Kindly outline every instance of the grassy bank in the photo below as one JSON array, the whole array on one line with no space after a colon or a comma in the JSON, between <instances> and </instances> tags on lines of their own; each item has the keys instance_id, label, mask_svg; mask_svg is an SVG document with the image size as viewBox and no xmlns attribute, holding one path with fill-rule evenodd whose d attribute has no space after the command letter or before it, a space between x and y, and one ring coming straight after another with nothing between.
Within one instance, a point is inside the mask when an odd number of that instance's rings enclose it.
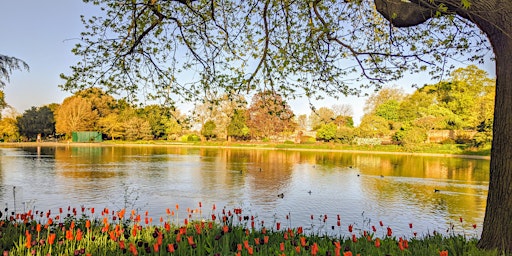
<instances>
[{"instance_id":1,"label":"grassy bank","mask_svg":"<svg viewBox=\"0 0 512 256\"><path fill-rule=\"evenodd\" d=\"M309 151L330 151L353 152L393 153L412 154L426 154L452 156L463 156L479 158L489 158L490 154L490 146L477 149L464 144L423 144L406 146L394 145L378 145L374 146L366 145L352 145L332 143L321 143L321 142L309 144L281 143L257 143L253 142L249 143L241 142L182 142L152 141L139 141L135 142L117 141L108 141L101 143L105 145L148 145L163 146L168 145L172 146L195 147L239 148L244 149L294 150Z\"/></svg>"},{"instance_id":2,"label":"grassy bank","mask_svg":"<svg viewBox=\"0 0 512 256\"><path fill-rule=\"evenodd\" d=\"M140 214L135 211L127 212L126 210L112 211L104 208L99 214L92 208L69 208L55 212L33 212L11 215L0 222L0 245L4 255L387 255L506 255L495 251L484 251L477 248L476 239L454 234L447 236L436 234L421 237L395 237L391 227L381 224L365 230L354 230L351 224L341 228L346 228L350 235L333 237L320 234L306 234L302 227L287 228L281 227L281 223L274 223L270 226L266 226L261 223L254 223L254 217L244 214L243 209L216 210L214 205L211 210L204 210L199 202L199 208L195 210L187 209L187 215L178 218L178 204L175 209L167 209L167 214L156 220L150 218L147 213ZM205 216L202 211L210 211Z\"/></svg>"}]
</instances>

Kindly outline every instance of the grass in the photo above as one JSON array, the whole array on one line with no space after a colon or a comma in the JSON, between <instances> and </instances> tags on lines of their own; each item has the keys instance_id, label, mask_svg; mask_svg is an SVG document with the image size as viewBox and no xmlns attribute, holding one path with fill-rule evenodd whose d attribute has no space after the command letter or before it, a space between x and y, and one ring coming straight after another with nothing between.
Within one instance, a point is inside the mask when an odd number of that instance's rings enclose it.
<instances>
[{"instance_id":1,"label":"grass","mask_svg":"<svg viewBox=\"0 0 512 256\"><path fill-rule=\"evenodd\" d=\"M465 144L420 144L404 146L396 145L353 145L334 143L325 143L321 142L306 144L280 143L268 142L269 143L259 142L237 142L217 141L195 142L185 142L151 141L138 141L134 142L118 141L109 141L104 144L124 145L122 144L131 145L136 144L140 145L144 144L149 145L167 145L178 146L201 147L222 147L271 149L286 150L329 151L346 151L385 152L413 153L422 154L432 154L455 155L490 156L490 145L480 148L473 148Z\"/></svg>"},{"instance_id":2,"label":"grass","mask_svg":"<svg viewBox=\"0 0 512 256\"><path fill-rule=\"evenodd\" d=\"M178 217L179 206L172 210L166 209L167 214L158 220L151 219L146 211L143 215L133 210L129 213L124 210L116 211L105 209L96 214L94 208L87 209L83 207L77 209L68 207L67 213L61 209L58 213L36 211L8 216L0 222L0 247L5 255L202 255L384 255L506 255L496 251L484 251L476 248L477 239L455 234L446 237L438 234L430 235L421 238L413 237L394 237L391 227L381 226L355 232L350 225L346 227L350 235L344 236L328 236L316 233L306 234L302 227L288 228L281 228L281 223L273 223L271 228L260 223L254 223L254 217L245 214L241 208L216 210L214 205L208 215L204 216L200 202L197 210L188 209L183 219Z\"/></svg>"}]
</instances>

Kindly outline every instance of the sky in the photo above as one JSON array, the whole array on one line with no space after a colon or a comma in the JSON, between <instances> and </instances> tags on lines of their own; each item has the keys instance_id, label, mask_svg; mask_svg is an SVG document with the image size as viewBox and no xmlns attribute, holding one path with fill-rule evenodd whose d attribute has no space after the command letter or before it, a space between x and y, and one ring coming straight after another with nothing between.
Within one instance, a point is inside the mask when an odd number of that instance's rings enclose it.
<instances>
[{"instance_id":1,"label":"sky","mask_svg":"<svg viewBox=\"0 0 512 256\"><path fill-rule=\"evenodd\" d=\"M61 73L70 74L71 70L69 67L77 62L78 58L71 53L71 49L78 42L83 26L80 20L80 15L91 16L94 8L85 4L80 0L51 0L47 1L35 0L17 0L13 1L3 1L0 5L0 54L16 57L26 62L30 67L30 72L16 70L11 74L10 81L4 89L6 102L21 114L32 107L38 107L52 103L61 104L63 100L72 95L61 90L58 86L64 82L59 76ZM337 101L331 98L314 103L316 107L330 107L341 104L349 104L352 108L354 114L353 118L356 125L360 122L367 97L341 97ZM417 75L413 77L407 77L388 86L400 84L406 93L413 92L412 84L422 85L429 82L427 75ZM290 100L290 106L296 115L305 114L309 115L311 111L307 99ZM494 63L488 63L480 67L489 73L491 77L494 76Z\"/></svg>"}]
</instances>

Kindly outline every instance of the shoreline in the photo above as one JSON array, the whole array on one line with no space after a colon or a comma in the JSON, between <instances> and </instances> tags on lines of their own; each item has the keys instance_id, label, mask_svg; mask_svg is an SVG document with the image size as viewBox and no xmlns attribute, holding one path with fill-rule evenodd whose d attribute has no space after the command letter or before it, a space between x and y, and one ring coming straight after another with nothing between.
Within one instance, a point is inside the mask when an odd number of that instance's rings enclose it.
<instances>
[{"instance_id":1,"label":"shoreline","mask_svg":"<svg viewBox=\"0 0 512 256\"><path fill-rule=\"evenodd\" d=\"M394 154L400 155L421 156L444 157L486 160L490 160L490 156L457 154L435 153L408 152L386 151L359 150L329 149L317 148L319 149L303 148L289 148L267 147L262 147L257 144L247 144L252 146L240 146L218 145L195 145L184 143L174 142L176 143L140 143L108 143L103 142L89 143L67 142L5 142L0 143L0 147L66 147L70 146L77 147L89 147L93 146L100 147L112 147L116 146L119 147L128 146L135 147L133 146L148 147L171 147L194 148L232 149L253 150L270 150L293 151L316 152L332 152L347 153L370 154L381 154L385 155Z\"/></svg>"}]
</instances>

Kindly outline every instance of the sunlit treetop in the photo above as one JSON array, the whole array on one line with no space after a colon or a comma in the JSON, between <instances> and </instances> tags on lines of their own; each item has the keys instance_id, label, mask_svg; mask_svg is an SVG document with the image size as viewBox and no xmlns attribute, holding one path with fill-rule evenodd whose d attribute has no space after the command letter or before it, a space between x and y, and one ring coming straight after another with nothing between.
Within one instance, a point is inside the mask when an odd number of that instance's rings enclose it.
<instances>
[{"instance_id":1,"label":"sunlit treetop","mask_svg":"<svg viewBox=\"0 0 512 256\"><path fill-rule=\"evenodd\" d=\"M178 102L219 99L221 95L248 94L271 90L287 99L302 97L318 99L328 95L332 97L364 94L367 88L379 88L385 83L399 79L408 73L429 72L434 79L445 75L454 63L462 61L482 61L490 52L487 40L470 21L448 13L439 5L435 10L441 14L419 26L395 28L377 11L372 1L297 1L287 0L205 1L164 1L160 0L135 1L83 0L99 7L101 12L98 16L82 17L84 28L80 41L72 51L82 59L72 67L72 73L61 75L66 81L61 87L67 91L74 92L91 87L99 87L109 93L125 97L134 103L143 98L166 104L174 104ZM461 1L467 8L471 8L469 1Z\"/></svg>"}]
</instances>

